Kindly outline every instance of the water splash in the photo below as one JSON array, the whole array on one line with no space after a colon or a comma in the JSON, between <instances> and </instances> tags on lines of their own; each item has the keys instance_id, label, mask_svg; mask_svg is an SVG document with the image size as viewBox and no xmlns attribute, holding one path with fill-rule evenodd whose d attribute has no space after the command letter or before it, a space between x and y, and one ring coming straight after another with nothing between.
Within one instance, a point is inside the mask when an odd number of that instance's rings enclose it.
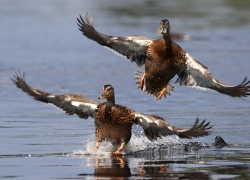
<instances>
[{"instance_id":1,"label":"water splash","mask_svg":"<svg viewBox=\"0 0 250 180\"><path fill-rule=\"evenodd\" d=\"M104 142L100 143L99 148L96 150L94 149L95 145L95 140L88 140L85 145L86 149L85 147L86 150L77 150L73 151L73 156L77 156L79 157L88 155L92 156L93 155L100 157L110 157L110 153L114 151L115 151L115 147L109 142Z\"/></svg>"},{"instance_id":2,"label":"water splash","mask_svg":"<svg viewBox=\"0 0 250 180\"><path fill-rule=\"evenodd\" d=\"M144 132L135 132L137 133L133 133L130 142L125 146L123 151L122 152L123 155L133 154L140 151L145 151L155 149L160 149L163 147L169 147L174 148L178 146L182 146L186 144L185 140L181 139L177 136L168 136L160 138L159 138L155 141L151 141L146 138L148 137L145 137ZM118 147L119 146L113 145L112 144L112 143L104 141L105 142L101 142L99 148L96 150L94 150L95 142L95 140L92 140L92 137L90 141L90 139L86 142L85 147L86 150L77 150L73 151L73 156L80 156L93 155L101 157L102 156L110 156L110 153L115 151Z\"/></svg>"},{"instance_id":3,"label":"water splash","mask_svg":"<svg viewBox=\"0 0 250 180\"><path fill-rule=\"evenodd\" d=\"M168 146L181 145L185 143L185 141L184 141L177 136L173 135L174 136L168 136L160 138L154 141L151 141L145 137L144 132L140 131L142 132L137 133L133 133L132 137L129 143L125 146L124 151L129 154L134 153L138 151L142 151L150 149L159 148L160 148L163 146Z\"/></svg>"}]
</instances>

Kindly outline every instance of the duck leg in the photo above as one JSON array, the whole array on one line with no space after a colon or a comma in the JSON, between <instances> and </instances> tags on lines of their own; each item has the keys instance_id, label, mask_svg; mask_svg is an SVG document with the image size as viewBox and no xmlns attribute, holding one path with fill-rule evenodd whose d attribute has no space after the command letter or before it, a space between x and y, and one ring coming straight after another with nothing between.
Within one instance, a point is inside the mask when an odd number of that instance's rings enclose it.
<instances>
[{"instance_id":1,"label":"duck leg","mask_svg":"<svg viewBox=\"0 0 250 180\"><path fill-rule=\"evenodd\" d=\"M112 154L116 155L120 155L121 154L120 151L122 151L124 147L125 143L121 143L120 147L116 150L118 151L113 152Z\"/></svg>"},{"instance_id":2,"label":"duck leg","mask_svg":"<svg viewBox=\"0 0 250 180\"><path fill-rule=\"evenodd\" d=\"M164 88L162 88L162 89L159 93L158 98L157 96L156 100L161 99L161 97L165 94L166 90L168 94L171 95L170 92L173 91L174 91L175 87L169 83L168 82ZM166 98L166 95L165 96Z\"/></svg>"},{"instance_id":3,"label":"duck leg","mask_svg":"<svg viewBox=\"0 0 250 180\"><path fill-rule=\"evenodd\" d=\"M167 95L171 96L171 92L174 92L175 88L172 84L168 82L164 88L160 91L158 97L157 96L156 100L161 99L162 96L164 95L165 98Z\"/></svg>"},{"instance_id":4,"label":"duck leg","mask_svg":"<svg viewBox=\"0 0 250 180\"><path fill-rule=\"evenodd\" d=\"M100 143L101 142L96 141L95 148L94 150L96 151L97 150Z\"/></svg>"},{"instance_id":5,"label":"duck leg","mask_svg":"<svg viewBox=\"0 0 250 180\"><path fill-rule=\"evenodd\" d=\"M164 94L165 93L167 89L168 83L167 83L165 87L160 91L158 97L157 96L156 100L161 99Z\"/></svg>"},{"instance_id":6,"label":"duck leg","mask_svg":"<svg viewBox=\"0 0 250 180\"><path fill-rule=\"evenodd\" d=\"M140 87L142 91L143 89L145 76L145 71L142 77L141 76Z\"/></svg>"},{"instance_id":7,"label":"duck leg","mask_svg":"<svg viewBox=\"0 0 250 180\"><path fill-rule=\"evenodd\" d=\"M95 160L95 166L98 167L99 165L99 159L97 157Z\"/></svg>"},{"instance_id":8,"label":"duck leg","mask_svg":"<svg viewBox=\"0 0 250 180\"><path fill-rule=\"evenodd\" d=\"M143 168L143 163L138 163L140 164L139 169L140 174L144 174L145 172Z\"/></svg>"},{"instance_id":9,"label":"duck leg","mask_svg":"<svg viewBox=\"0 0 250 180\"><path fill-rule=\"evenodd\" d=\"M115 157L121 162L119 164L122 166L124 166L124 162L123 158L118 156L119 157Z\"/></svg>"}]
</instances>

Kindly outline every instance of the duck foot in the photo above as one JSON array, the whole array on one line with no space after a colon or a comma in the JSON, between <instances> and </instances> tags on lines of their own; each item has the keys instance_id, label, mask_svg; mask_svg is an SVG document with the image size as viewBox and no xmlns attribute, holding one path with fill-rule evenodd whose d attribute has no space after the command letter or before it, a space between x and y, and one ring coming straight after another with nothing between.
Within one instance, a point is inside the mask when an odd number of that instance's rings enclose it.
<instances>
[{"instance_id":1,"label":"duck foot","mask_svg":"<svg viewBox=\"0 0 250 180\"><path fill-rule=\"evenodd\" d=\"M122 154L121 153L116 151L117 152L111 152L111 157L121 158L122 156Z\"/></svg>"},{"instance_id":2,"label":"duck foot","mask_svg":"<svg viewBox=\"0 0 250 180\"><path fill-rule=\"evenodd\" d=\"M97 157L95 160L95 166L98 167L99 165L99 159Z\"/></svg>"},{"instance_id":3,"label":"duck foot","mask_svg":"<svg viewBox=\"0 0 250 180\"><path fill-rule=\"evenodd\" d=\"M145 75L145 71L143 75L141 78L140 85L140 89L143 90L144 83Z\"/></svg>"},{"instance_id":4,"label":"duck foot","mask_svg":"<svg viewBox=\"0 0 250 180\"><path fill-rule=\"evenodd\" d=\"M100 142L96 141L95 146L94 152L95 150L96 152L99 146Z\"/></svg>"},{"instance_id":5,"label":"duck foot","mask_svg":"<svg viewBox=\"0 0 250 180\"><path fill-rule=\"evenodd\" d=\"M165 86L159 93L158 97L155 99L157 100L161 99L165 92L166 92L167 88Z\"/></svg>"},{"instance_id":6,"label":"duck foot","mask_svg":"<svg viewBox=\"0 0 250 180\"><path fill-rule=\"evenodd\" d=\"M117 151L110 153L113 155L117 156L121 156L123 155L119 152L123 150L125 143L121 143L120 147L117 149Z\"/></svg>"},{"instance_id":7,"label":"duck foot","mask_svg":"<svg viewBox=\"0 0 250 180\"><path fill-rule=\"evenodd\" d=\"M154 96L157 96L156 100L161 99L162 95L163 96L166 98L167 95L171 96L171 92L174 92L175 88L175 86L174 86L170 83L168 82L166 86L160 91L158 95L157 94Z\"/></svg>"}]
</instances>

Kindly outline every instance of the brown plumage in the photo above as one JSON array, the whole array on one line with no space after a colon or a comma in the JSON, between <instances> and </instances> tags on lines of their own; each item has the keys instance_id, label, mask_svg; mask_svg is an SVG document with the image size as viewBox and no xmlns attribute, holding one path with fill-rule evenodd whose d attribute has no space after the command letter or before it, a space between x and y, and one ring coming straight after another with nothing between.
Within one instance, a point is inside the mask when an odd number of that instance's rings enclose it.
<instances>
[{"instance_id":1,"label":"brown plumage","mask_svg":"<svg viewBox=\"0 0 250 180\"><path fill-rule=\"evenodd\" d=\"M28 85L25 81L25 77L17 73L12 80L16 86L38 101L46 103L50 103L62 109L66 114L70 115L77 114L81 118L87 119L90 116L95 119L96 135L96 143L95 148L98 148L100 142L105 140L120 145L115 153L119 153L123 149L124 145L128 143L131 137L131 129L134 124L141 126L144 130L146 136L151 140L155 140L162 136L173 135L177 135L181 138L188 138L204 136L208 135L209 133L208 129L210 129L209 123L205 123L205 120L199 124L198 117L195 123L191 129L184 129L173 126L160 117L155 115L142 114L123 106L115 104L115 99L114 88L110 85L106 85L103 87L102 94L98 99L107 99L107 102L96 102L91 100L80 94L67 94L61 95L53 94L36 89Z\"/></svg>"},{"instance_id":2,"label":"brown plumage","mask_svg":"<svg viewBox=\"0 0 250 180\"><path fill-rule=\"evenodd\" d=\"M163 36L159 39L149 39L143 36L129 36L119 37L106 35L98 32L93 25L93 19L92 15L88 20L88 14L86 13L85 21L81 16L77 19L78 23L79 29L86 37L95 41L101 45L115 51L120 54L131 60L131 62L135 62L139 66L145 65L145 72L138 70L135 73L136 84L139 84L139 88L156 97L156 99L161 99L162 96L167 96L167 94L171 95L171 93L176 88L168 82L177 74L179 76L175 83L179 82L182 85L196 87L208 88L233 97L241 97L250 95L250 81L245 78L243 82L236 86L230 86L220 82L220 81L213 77L206 67L192 57L173 41L172 40L169 32L170 28L169 22L166 18L162 20L160 30Z\"/></svg>"}]
</instances>

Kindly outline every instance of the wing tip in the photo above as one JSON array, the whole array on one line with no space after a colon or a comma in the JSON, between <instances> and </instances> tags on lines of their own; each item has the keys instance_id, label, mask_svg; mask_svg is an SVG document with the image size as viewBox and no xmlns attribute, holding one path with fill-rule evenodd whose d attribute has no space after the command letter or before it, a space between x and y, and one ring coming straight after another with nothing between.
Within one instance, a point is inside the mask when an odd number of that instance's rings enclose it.
<instances>
[{"instance_id":1,"label":"wing tip","mask_svg":"<svg viewBox=\"0 0 250 180\"><path fill-rule=\"evenodd\" d=\"M236 86L232 86L226 87L228 86L223 86L224 89L221 89L225 91L226 92L224 93L233 97L246 97L250 95L250 80L248 80L247 75L240 84Z\"/></svg>"},{"instance_id":2,"label":"wing tip","mask_svg":"<svg viewBox=\"0 0 250 180\"><path fill-rule=\"evenodd\" d=\"M206 119L204 119L200 124L199 122L199 118L196 118L195 124L191 127L193 128L186 130L188 131L180 132L178 136L181 138L188 138L190 139L196 137L201 137L206 136L211 134L211 131L207 131L213 127L214 126L210 126L210 122L206 122Z\"/></svg>"},{"instance_id":3,"label":"wing tip","mask_svg":"<svg viewBox=\"0 0 250 180\"><path fill-rule=\"evenodd\" d=\"M18 69L18 71L14 71L13 76L13 78L10 78L13 83L19 88L21 88L21 84L26 84L25 79L25 73L24 71L22 75L21 73Z\"/></svg>"}]
</instances>

